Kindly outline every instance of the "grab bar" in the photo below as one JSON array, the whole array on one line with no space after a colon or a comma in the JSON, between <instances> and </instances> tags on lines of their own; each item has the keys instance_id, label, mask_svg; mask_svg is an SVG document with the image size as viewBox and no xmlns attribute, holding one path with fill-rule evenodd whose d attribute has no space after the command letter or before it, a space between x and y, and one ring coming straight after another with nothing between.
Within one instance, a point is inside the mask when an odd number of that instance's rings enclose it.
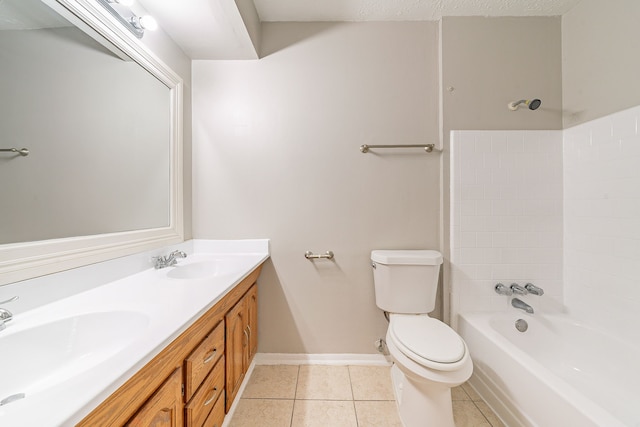
<instances>
[{"instance_id":1,"label":"grab bar","mask_svg":"<svg viewBox=\"0 0 640 427\"><path fill-rule=\"evenodd\" d=\"M328 259L330 260L334 258L334 253L331 251L326 251L325 254L314 254L310 251L306 251L304 255L306 259Z\"/></svg>"},{"instance_id":2,"label":"grab bar","mask_svg":"<svg viewBox=\"0 0 640 427\"><path fill-rule=\"evenodd\" d=\"M423 148L428 154L434 150L435 144L420 144L398 145L371 145L365 144L360 146L360 151L363 153L367 153L370 149L383 148Z\"/></svg>"},{"instance_id":3,"label":"grab bar","mask_svg":"<svg viewBox=\"0 0 640 427\"><path fill-rule=\"evenodd\" d=\"M6 149L0 149L0 152L9 152L16 153L22 156L28 156L29 154L29 150L26 148L19 149L13 148L10 148Z\"/></svg>"}]
</instances>

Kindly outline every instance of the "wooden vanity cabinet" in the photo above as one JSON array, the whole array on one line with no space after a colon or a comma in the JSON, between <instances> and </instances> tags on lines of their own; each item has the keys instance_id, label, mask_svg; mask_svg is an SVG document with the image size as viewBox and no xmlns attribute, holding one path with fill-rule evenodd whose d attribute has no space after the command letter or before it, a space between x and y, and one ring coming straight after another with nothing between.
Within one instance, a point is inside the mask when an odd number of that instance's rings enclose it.
<instances>
[{"instance_id":1,"label":"wooden vanity cabinet","mask_svg":"<svg viewBox=\"0 0 640 427\"><path fill-rule=\"evenodd\" d=\"M185 405L185 418L187 426L200 427L204 425L207 418L212 410L216 405L220 405L224 406L225 398L223 397L225 393L225 365L223 357L215 366L211 373L209 374L191 400Z\"/></svg>"},{"instance_id":2,"label":"wooden vanity cabinet","mask_svg":"<svg viewBox=\"0 0 640 427\"><path fill-rule=\"evenodd\" d=\"M258 266L226 295L79 423L78 427L136 426L173 427L221 427L225 414L232 403L257 348L257 288L256 281L262 269ZM230 371L234 375L233 394L228 389Z\"/></svg>"},{"instance_id":3,"label":"wooden vanity cabinet","mask_svg":"<svg viewBox=\"0 0 640 427\"><path fill-rule=\"evenodd\" d=\"M224 405L225 369L224 349L225 345L225 327L222 320L193 351L185 361L185 385L184 390L185 404L185 418L186 426L200 427L204 425L205 421L215 405L220 404Z\"/></svg>"},{"instance_id":4,"label":"wooden vanity cabinet","mask_svg":"<svg viewBox=\"0 0 640 427\"><path fill-rule=\"evenodd\" d=\"M225 353L227 362L226 369L226 391L227 395L226 412L229 410L240 388L246 372L257 349L257 286L253 285L245 295L225 316L226 334L226 344Z\"/></svg>"},{"instance_id":5,"label":"wooden vanity cabinet","mask_svg":"<svg viewBox=\"0 0 640 427\"><path fill-rule=\"evenodd\" d=\"M247 299L248 326L249 344L247 369L257 352L258 344L258 320L257 316L258 310L258 300L257 285L253 285L247 293L245 298Z\"/></svg>"},{"instance_id":6,"label":"wooden vanity cabinet","mask_svg":"<svg viewBox=\"0 0 640 427\"><path fill-rule=\"evenodd\" d=\"M183 427L182 396L182 371L179 367L139 410L134 417L125 425L128 427L146 427L150 426L159 427Z\"/></svg>"}]
</instances>

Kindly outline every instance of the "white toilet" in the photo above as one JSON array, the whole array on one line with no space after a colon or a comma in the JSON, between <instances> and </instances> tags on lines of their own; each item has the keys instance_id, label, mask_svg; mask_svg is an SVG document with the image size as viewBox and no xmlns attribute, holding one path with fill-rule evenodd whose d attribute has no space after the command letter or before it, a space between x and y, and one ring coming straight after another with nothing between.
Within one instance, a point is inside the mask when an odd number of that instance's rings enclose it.
<instances>
[{"instance_id":1,"label":"white toilet","mask_svg":"<svg viewBox=\"0 0 640 427\"><path fill-rule=\"evenodd\" d=\"M427 313L434 311L442 254L432 250L373 250L371 255L375 286L376 306L389 313L389 325L386 336L386 343L394 363L392 370L392 379L401 419L405 427L454 427L451 398L451 388L460 385L470 378L473 367L467 346L460 336L445 323L429 317Z\"/></svg>"}]
</instances>

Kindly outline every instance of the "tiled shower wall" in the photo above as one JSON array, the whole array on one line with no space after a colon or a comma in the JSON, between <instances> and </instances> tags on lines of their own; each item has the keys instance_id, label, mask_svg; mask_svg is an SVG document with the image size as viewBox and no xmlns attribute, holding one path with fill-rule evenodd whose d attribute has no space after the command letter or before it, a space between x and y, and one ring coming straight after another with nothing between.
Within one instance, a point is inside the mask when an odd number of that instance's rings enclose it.
<instances>
[{"instance_id":1,"label":"tiled shower wall","mask_svg":"<svg viewBox=\"0 0 640 427\"><path fill-rule=\"evenodd\" d=\"M640 106L588 122L564 131L564 244L565 304L578 316L636 343L640 342L640 334L637 323L640 318L640 138L639 130Z\"/></svg>"},{"instance_id":2,"label":"tiled shower wall","mask_svg":"<svg viewBox=\"0 0 640 427\"><path fill-rule=\"evenodd\" d=\"M512 310L509 297L496 295L494 285L499 282L507 285L516 282L522 285L530 281L546 290L544 297L526 296L521 298L536 308L562 299L562 212L563 208L562 131L453 131L451 137L452 203L451 216L451 300L453 313L471 310Z\"/></svg>"},{"instance_id":3,"label":"tiled shower wall","mask_svg":"<svg viewBox=\"0 0 640 427\"><path fill-rule=\"evenodd\" d=\"M635 327L640 317L640 196L640 106L560 131L452 131L452 223L451 231L452 305L453 313L470 310L511 310L508 298L496 295L493 290L494 283L531 282L545 288L544 297L528 296L522 298L535 308L562 303L567 311L630 342L640 342L640 328Z\"/></svg>"}]
</instances>

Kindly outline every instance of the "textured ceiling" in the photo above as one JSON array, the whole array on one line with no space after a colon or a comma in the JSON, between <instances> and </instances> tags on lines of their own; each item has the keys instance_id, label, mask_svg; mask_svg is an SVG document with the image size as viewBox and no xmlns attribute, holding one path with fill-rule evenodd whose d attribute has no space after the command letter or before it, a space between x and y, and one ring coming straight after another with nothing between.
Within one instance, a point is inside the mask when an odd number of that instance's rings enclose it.
<instances>
[{"instance_id":1,"label":"textured ceiling","mask_svg":"<svg viewBox=\"0 0 640 427\"><path fill-rule=\"evenodd\" d=\"M414 20L437 20L444 16L554 16L563 14L582 0L254 0L260 19L267 22L288 21L391 21Z\"/></svg>"}]
</instances>

